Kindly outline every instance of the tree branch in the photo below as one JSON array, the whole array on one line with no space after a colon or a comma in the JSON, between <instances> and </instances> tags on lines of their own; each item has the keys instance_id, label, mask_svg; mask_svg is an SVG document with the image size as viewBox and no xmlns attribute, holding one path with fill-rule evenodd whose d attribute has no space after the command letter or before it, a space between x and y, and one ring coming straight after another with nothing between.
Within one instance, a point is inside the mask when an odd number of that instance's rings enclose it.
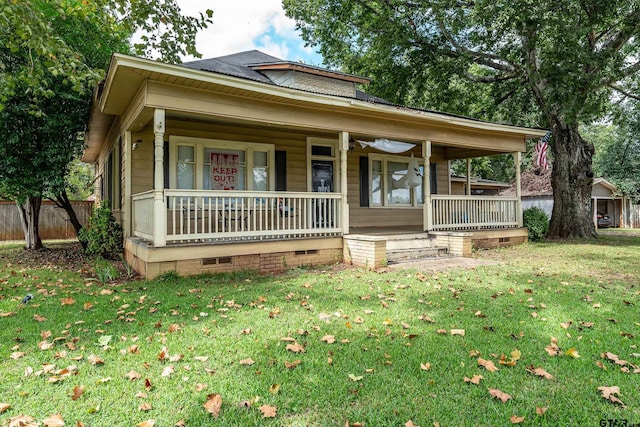
<instances>
[{"instance_id":1,"label":"tree branch","mask_svg":"<svg viewBox=\"0 0 640 427\"><path fill-rule=\"evenodd\" d=\"M519 77L515 74L510 74L490 76L480 76L472 74L468 72L465 73L466 77L475 82L482 83L494 83L507 81Z\"/></svg>"},{"instance_id":2,"label":"tree branch","mask_svg":"<svg viewBox=\"0 0 640 427\"><path fill-rule=\"evenodd\" d=\"M472 57L477 64L486 66L502 72L513 72L518 68L517 65L506 59L494 54L490 53L475 51L460 44L447 29L441 19L436 17L437 24L443 36L447 39L454 49Z\"/></svg>"},{"instance_id":3,"label":"tree branch","mask_svg":"<svg viewBox=\"0 0 640 427\"><path fill-rule=\"evenodd\" d=\"M615 84L608 84L607 86L616 91L627 97L640 101L640 96L638 95L633 94L625 90L621 87Z\"/></svg>"}]
</instances>

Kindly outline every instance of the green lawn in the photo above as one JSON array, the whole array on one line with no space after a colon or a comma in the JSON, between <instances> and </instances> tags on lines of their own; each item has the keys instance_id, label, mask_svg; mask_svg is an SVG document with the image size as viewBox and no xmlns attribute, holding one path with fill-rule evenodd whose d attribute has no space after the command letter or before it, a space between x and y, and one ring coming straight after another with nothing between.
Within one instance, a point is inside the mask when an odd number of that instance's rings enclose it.
<instances>
[{"instance_id":1,"label":"green lawn","mask_svg":"<svg viewBox=\"0 0 640 427\"><path fill-rule=\"evenodd\" d=\"M52 415L59 414L67 426L133 426L138 425L185 426L343 426L348 425L385 426L453 426L512 426L511 416L524 417L523 425L598 426L606 419L640 425L640 348L640 236L625 235L605 236L595 242L529 244L505 250L481 252L477 256L498 261L496 265L431 273L408 270L369 271L357 269L297 270L281 276L260 276L252 273L184 278L168 276L155 280L103 285L87 278L93 273L72 251L60 257L58 245L34 261L16 246L0 245L0 426L7 426L21 414L45 425L61 425ZM604 399L598 387L619 387L619 393ZM35 298L25 305L19 301L30 292ZM483 376L477 385L463 379Z\"/></svg>"}]
</instances>

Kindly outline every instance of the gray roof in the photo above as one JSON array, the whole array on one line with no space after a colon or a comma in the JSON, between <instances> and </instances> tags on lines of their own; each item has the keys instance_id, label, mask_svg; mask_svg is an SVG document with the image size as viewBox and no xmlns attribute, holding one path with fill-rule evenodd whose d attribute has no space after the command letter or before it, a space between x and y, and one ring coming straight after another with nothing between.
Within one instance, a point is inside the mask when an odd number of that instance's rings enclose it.
<instances>
[{"instance_id":1,"label":"gray roof","mask_svg":"<svg viewBox=\"0 0 640 427\"><path fill-rule=\"evenodd\" d=\"M264 53L257 50L251 50L219 57L199 60L183 63L182 66L193 69L217 73L270 84L274 84L270 79L260 72L253 69L252 66L263 64L286 63L290 62ZM356 90L356 99L373 103L392 104L381 98ZM322 68L314 66L307 66L314 69L322 69Z\"/></svg>"}]
</instances>

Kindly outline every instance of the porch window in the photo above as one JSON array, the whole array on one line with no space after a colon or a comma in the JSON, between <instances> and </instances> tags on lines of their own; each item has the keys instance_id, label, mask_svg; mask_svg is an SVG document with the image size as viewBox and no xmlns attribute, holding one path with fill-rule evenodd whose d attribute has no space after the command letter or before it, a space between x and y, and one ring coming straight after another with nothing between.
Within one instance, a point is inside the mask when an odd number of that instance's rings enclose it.
<instances>
[{"instance_id":1,"label":"porch window","mask_svg":"<svg viewBox=\"0 0 640 427\"><path fill-rule=\"evenodd\" d=\"M370 154L370 180L371 184L370 195L371 206L407 206L405 207L417 206L423 203L424 199L423 183L414 189L412 189L405 185L409 168L409 159L404 157L379 155ZM419 170L421 175L424 176L423 164L421 164L421 159L417 159L419 163Z\"/></svg>"},{"instance_id":2,"label":"porch window","mask_svg":"<svg viewBox=\"0 0 640 427\"><path fill-rule=\"evenodd\" d=\"M270 144L264 144L175 136L170 136L170 188L207 190L224 188L229 189L255 191L270 191L274 188L275 178L273 174L274 152L274 146ZM214 170L217 163L222 167L212 174L212 159L214 159ZM214 186L214 180L218 183Z\"/></svg>"}]
</instances>

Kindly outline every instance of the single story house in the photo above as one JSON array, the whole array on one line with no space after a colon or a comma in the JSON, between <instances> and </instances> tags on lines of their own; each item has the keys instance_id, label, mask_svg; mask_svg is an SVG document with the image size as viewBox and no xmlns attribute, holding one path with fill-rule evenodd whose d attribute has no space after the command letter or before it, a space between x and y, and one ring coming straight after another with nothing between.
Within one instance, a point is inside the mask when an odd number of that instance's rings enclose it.
<instances>
[{"instance_id":1,"label":"single story house","mask_svg":"<svg viewBox=\"0 0 640 427\"><path fill-rule=\"evenodd\" d=\"M170 270L185 274L253 269L268 273L296 266L338 262L375 266L388 262L389 242L402 233L420 245L459 255L468 254L473 241L521 242L527 238L522 223L519 195L507 197L450 194L449 160L512 153L518 170L526 138L540 138L546 130L491 123L393 104L358 90L369 82L368 78L285 60L255 50L176 65L118 54L114 55L104 81L96 88L87 130L84 161L96 164L98 198L109 201L125 232L125 257L135 270L149 279Z\"/></svg>"},{"instance_id":2,"label":"single story house","mask_svg":"<svg viewBox=\"0 0 640 427\"><path fill-rule=\"evenodd\" d=\"M610 222L603 224L608 227L625 228L631 227L632 204L630 199L622 194L615 185L604 178L598 177L593 180L592 188L591 207L594 225L598 228L598 216L608 216ZM532 207L538 207L551 217L553 208L553 191L551 183L551 170L544 171L534 170L522 171L521 180L521 197L523 210ZM515 183L506 194L515 194Z\"/></svg>"}]
</instances>

